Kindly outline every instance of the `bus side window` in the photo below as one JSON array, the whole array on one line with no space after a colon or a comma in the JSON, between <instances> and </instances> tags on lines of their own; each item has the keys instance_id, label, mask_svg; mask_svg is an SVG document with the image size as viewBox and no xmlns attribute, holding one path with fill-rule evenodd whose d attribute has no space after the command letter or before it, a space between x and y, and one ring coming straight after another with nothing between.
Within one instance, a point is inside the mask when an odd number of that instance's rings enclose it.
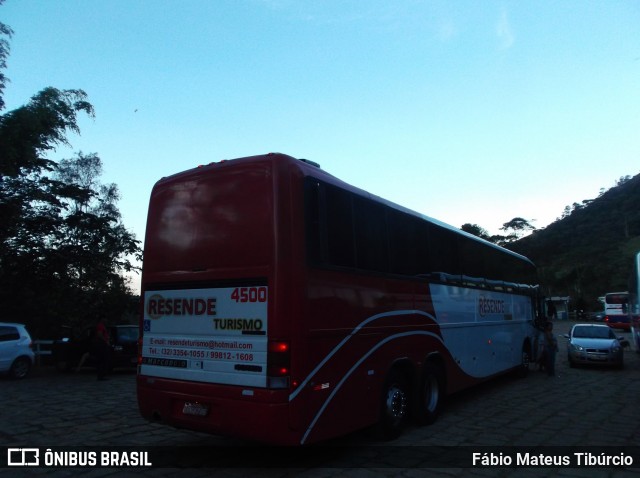
<instances>
[{"instance_id":1,"label":"bus side window","mask_svg":"<svg viewBox=\"0 0 640 478\"><path fill-rule=\"evenodd\" d=\"M392 210L388 210L388 217L389 256L391 272L398 274L413 275L420 273L420 271L416 264L418 249L416 242L417 230L417 226L416 221L412 221L410 216Z\"/></svg>"},{"instance_id":2,"label":"bus side window","mask_svg":"<svg viewBox=\"0 0 640 478\"><path fill-rule=\"evenodd\" d=\"M327 252L327 260L329 264L334 265L348 267L356 267L354 236L353 211L351 195L347 192L329 185L325 186L326 198L326 230Z\"/></svg>"},{"instance_id":3,"label":"bus side window","mask_svg":"<svg viewBox=\"0 0 640 478\"><path fill-rule=\"evenodd\" d=\"M429 232L429 260L430 272L444 272L448 274L457 275L462 273L459 262L458 242L456 233L436 225L430 225Z\"/></svg>"},{"instance_id":4,"label":"bus side window","mask_svg":"<svg viewBox=\"0 0 640 478\"><path fill-rule=\"evenodd\" d=\"M305 218L307 257L311 264L319 264L326 261L326 251L323 252L323 245L327 242L323 240L324 234L324 229L322 224L321 197L324 195L323 186L312 178L307 178L305 185L305 193L304 197L305 205Z\"/></svg>"},{"instance_id":5,"label":"bus side window","mask_svg":"<svg viewBox=\"0 0 640 478\"><path fill-rule=\"evenodd\" d=\"M389 249L390 269L392 273L414 276L420 274L426 274L434 270L430 267L429 254L428 226L418 219L407 214L390 209L387 211L388 227Z\"/></svg>"},{"instance_id":6,"label":"bus side window","mask_svg":"<svg viewBox=\"0 0 640 478\"><path fill-rule=\"evenodd\" d=\"M385 209L383 205L377 204L372 201L356 196L353 199L354 211L357 267L360 269L383 272L387 272L389 268L387 231Z\"/></svg>"},{"instance_id":7,"label":"bus side window","mask_svg":"<svg viewBox=\"0 0 640 478\"><path fill-rule=\"evenodd\" d=\"M497 279L499 276L488 274L487 268L485 264L485 259L488 259L487 254L483 249L483 246L476 241L465 237L458 237L458 244L460 255L461 270L464 275L472 277L481 278ZM491 263L489 259L487 262Z\"/></svg>"}]
</instances>

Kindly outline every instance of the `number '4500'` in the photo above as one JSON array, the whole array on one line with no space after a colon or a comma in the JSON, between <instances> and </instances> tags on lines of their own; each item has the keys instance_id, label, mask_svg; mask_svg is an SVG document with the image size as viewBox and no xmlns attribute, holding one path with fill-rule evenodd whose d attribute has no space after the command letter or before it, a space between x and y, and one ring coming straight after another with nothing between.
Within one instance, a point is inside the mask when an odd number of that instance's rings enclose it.
<instances>
[{"instance_id":1,"label":"number '4500'","mask_svg":"<svg viewBox=\"0 0 640 478\"><path fill-rule=\"evenodd\" d=\"M241 288L235 288L231 295L231 299L237 302L245 303L250 302L254 303L257 302L267 302L267 287L243 287Z\"/></svg>"}]
</instances>

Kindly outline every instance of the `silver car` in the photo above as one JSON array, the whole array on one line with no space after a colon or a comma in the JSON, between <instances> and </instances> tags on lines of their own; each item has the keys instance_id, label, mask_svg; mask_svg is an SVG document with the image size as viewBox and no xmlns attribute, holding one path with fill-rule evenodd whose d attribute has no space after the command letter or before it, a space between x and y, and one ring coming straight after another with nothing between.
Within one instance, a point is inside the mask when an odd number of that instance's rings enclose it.
<instances>
[{"instance_id":1,"label":"silver car","mask_svg":"<svg viewBox=\"0 0 640 478\"><path fill-rule=\"evenodd\" d=\"M606 325L596 324L576 324L572 328L569 334L563 336L568 339L568 360L571 367L580 364L607 365L613 365L623 369L624 361L623 349L626 341L623 337L617 337L611 328Z\"/></svg>"}]
</instances>

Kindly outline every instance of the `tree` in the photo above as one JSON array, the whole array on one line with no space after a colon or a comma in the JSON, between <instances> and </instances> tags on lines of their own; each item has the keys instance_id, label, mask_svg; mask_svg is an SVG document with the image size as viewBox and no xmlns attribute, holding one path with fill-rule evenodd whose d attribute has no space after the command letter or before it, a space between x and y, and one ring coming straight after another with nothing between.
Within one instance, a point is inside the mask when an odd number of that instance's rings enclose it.
<instances>
[{"instance_id":1,"label":"tree","mask_svg":"<svg viewBox=\"0 0 640 478\"><path fill-rule=\"evenodd\" d=\"M60 227L52 245L65 260L65 270L69 278L79 281L78 289L92 283L96 289L102 284L118 281L122 272L131 272L134 268L128 257L140 255L138 240L123 226L117 204L119 193L116 184L101 185L99 180L102 170L102 163L97 154L85 155L79 152L75 158L62 160L56 169L54 177L68 193L63 199L63 212Z\"/></svg>"},{"instance_id":2,"label":"tree","mask_svg":"<svg viewBox=\"0 0 640 478\"><path fill-rule=\"evenodd\" d=\"M129 289L122 273L136 269L132 261L141 257L141 250L135 236L123 226L117 204L119 196L116 184L102 185L99 180L103 165L97 154L78 153L74 158L54 162L47 155L59 145L69 145L67 137L69 132L79 133L78 116L83 113L93 117L93 108L83 90L60 90L50 87L34 95L26 105L0 115L0 280L0 305L6 318L24 322L44 332L54 322L79 323L104 314L116 319L130 302ZM11 29L0 23L0 69L5 66ZM4 106L1 96L6 77L0 76L0 106Z\"/></svg>"},{"instance_id":3,"label":"tree","mask_svg":"<svg viewBox=\"0 0 640 478\"><path fill-rule=\"evenodd\" d=\"M507 232L511 231L512 232L506 236L507 243L518 239L527 232L535 230L535 226L531 225L529 221L519 217L517 217L503 224L503 226L499 229Z\"/></svg>"},{"instance_id":4,"label":"tree","mask_svg":"<svg viewBox=\"0 0 640 478\"><path fill-rule=\"evenodd\" d=\"M607 291L627 289L628 275L633 258L640 248L640 174L606 191L595 199L582 201L583 207L577 208L565 217L548 226L544 230L525 237L509 245L509 248L528 257L538 266L545 291L550 295L571 296L575 303L588 304L589 310L598 311L600 306L596 299Z\"/></svg>"},{"instance_id":5,"label":"tree","mask_svg":"<svg viewBox=\"0 0 640 478\"><path fill-rule=\"evenodd\" d=\"M481 238L488 241L491 241L491 237L488 232L488 231L476 224L466 223L461 226L461 230L468 233Z\"/></svg>"},{"instance_id":6,"label":"tree","mask_svg":"<svg viewBox=\"0 0 640 478\"><path fill-rule=\"evenodd\" d=\"M84 112L90 116L94 115L93 107L87 100L87 94L81 90L60 90L49 87L35 95L28 104L7 113L0 117L0 165L0 180L4 177L24 176L46 170L51 171L55 164L44 155L59 145L70 145L66 137L69 131L76 133L80 132L77 122L79 112Z\"/></svg>"},{"instance_id":7,"label":"tree","mask_svg":"<svg viewBox=\"0 0 640 478\"><path fill-rule=\"evenodd\" d=\"M3 72L6 67L6 60L9 54L10 48L9 40L13 33L12 29L0 21L0 111L4 109L3 92L8 81ZM0 7L4 2L4 0L0 0Z\"/></svg>"}]
</instances>

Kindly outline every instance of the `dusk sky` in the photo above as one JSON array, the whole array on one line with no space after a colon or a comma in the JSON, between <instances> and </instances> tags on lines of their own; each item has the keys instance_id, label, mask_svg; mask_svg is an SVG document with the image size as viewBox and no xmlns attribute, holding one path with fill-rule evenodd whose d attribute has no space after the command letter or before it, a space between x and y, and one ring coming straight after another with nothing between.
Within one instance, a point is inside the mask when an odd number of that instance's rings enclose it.
<instances>
[{"instance_id":1,"label":"dusk sky","mask_svg":"<svg viewBox=\"0 0 640 478\"><path fill-rule=\"evenodd\" d=\"M73 157L74 152L98 153L104 164L103 182L115 182L123 195L119 204L125 225L143 240L150 189L159 178L209 162L276 151L318 162L325 170L355 186L456 227L469 221L497 234L502 224L519 215L541 229L561 215L566 205L597 197L601 188L611 188L620 177L640 173L640 1L460 1L402 0L395 1L191 0L7 0L0 8L0 20L14 29L6 74L11 81L5 90L6 112L20 106L43 87L84 89L96 111L95 119L81 117L81 136L70 135L71 148L58 148L52 159Z\"/></svg>"}]
</instances>

